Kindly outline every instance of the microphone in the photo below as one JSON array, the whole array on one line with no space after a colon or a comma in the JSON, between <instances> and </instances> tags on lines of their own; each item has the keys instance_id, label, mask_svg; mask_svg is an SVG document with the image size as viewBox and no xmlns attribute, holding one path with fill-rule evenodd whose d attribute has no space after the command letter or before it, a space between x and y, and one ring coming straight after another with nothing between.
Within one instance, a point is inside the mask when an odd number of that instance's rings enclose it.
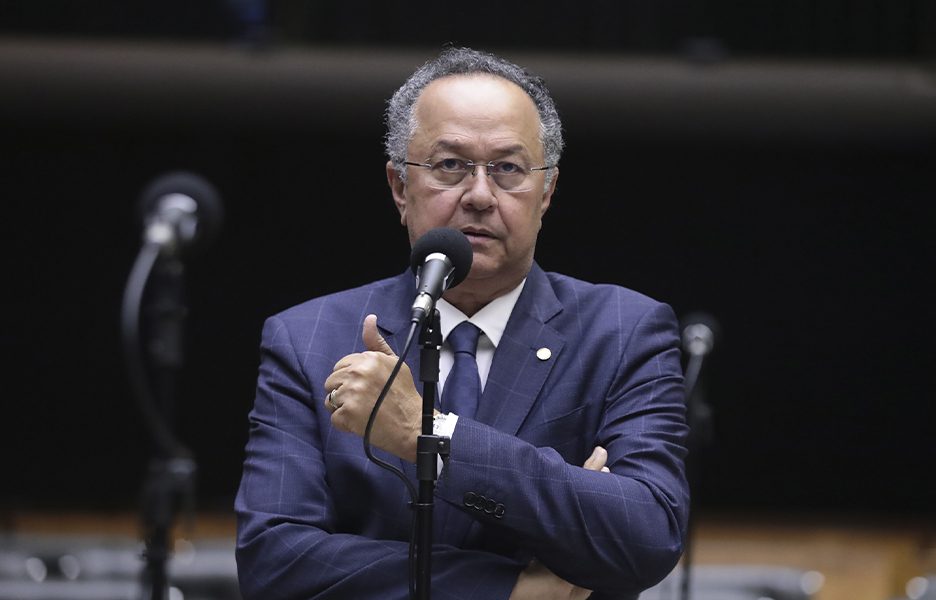
<instances>
[{"instance_id":1,"label":"microphone","mask_svg":"<svg viewBox=\"0 0 936 600\"><path fill-rule=\"evenodd\" d=\"M682 349L689 357L685 369L684 386L687 403L692 400L705 357L713 350L716 338L720 337L720 328L716 320L711 315L701 312L688 314L682 321Z\"/></svg>"},{"instance_id":2,"label":"microphone","mask_svg":"<svg viewBox=\"0 0 936 600\"><path fill-rule=\"evenodd\" d=\"M175 256L205 245L217 236L223 217L222 207L216 188L201 176L185 171L173 171L158 177L149 183L141 194L139 208L144 228L143 239L145 244L158 246L162 255Z\"/></svg>"},{"instance_id":3,"label":"microphone","mask_svg":"<svg viewBox=\"0 0 936 600\"><path fill-rule=\"evenodd\" d=\"M686 316L683 320L684 325L682 331L682 348L690 357L703 357L707 355L713 350L715 341L719 334L720 329L716 320L710 314L698 312Z\"/></svg>"},{"instance_id":4,"label":"microphone","mask_svg":"<svg viewBox=\"0 0 936 600\"><path fill-rule=\"evenodd\" d=\"M454 228L438 227L430 230L417 240L413 246L411 257L411 268L417 276L417 294L412 306L412 322L421 323L434 307L435 303L445 291L461 283L469 273L473 258L473 253L470 243L464 234Z\"/></svg>"}]
</instances>

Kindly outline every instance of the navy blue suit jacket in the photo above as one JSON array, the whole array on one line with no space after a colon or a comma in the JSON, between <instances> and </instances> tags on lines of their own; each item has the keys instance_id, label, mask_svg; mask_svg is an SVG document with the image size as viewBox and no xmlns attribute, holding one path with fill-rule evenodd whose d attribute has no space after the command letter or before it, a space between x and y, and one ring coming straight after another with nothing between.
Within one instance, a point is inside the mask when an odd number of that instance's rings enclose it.
<instances>
[{"instance_id":1,"label":"navy blue suit jacket","mask_svg":"<svg viewBox=\"0 0 936 600\"><path fill-rule=\"evenodd\" d=\"M497 348L476 417L459 419L451 440L451 453L436 487L431 595L436 599L507 599L520 571L534 558L568 581L595 591L593 598L632 598L670 572L681 552L688 512L688 492L683 465L686 430L677 321L669 307L620 286L591 284L542 270L534 264ZM360 332L365 315L375 313L384 338L399 354L407 336L415 281L408 273L307 302L268 319L263 328L260 372L241 485L237 495L239 575L244 598L406 599L408 594L407 557L412 524L408 493L400 480L367 460L359 437L333 429L323 402L325 380L341 356L364 350ZM596 444L606 447L611 474L585 470L581 466ZM400 466L413 479L415 466L377 450L379 456ZM418 350L406 359L413 373L418 375ZM552 351L545 361L536 356L541 347Z\"/></svg>"}]
</instances>

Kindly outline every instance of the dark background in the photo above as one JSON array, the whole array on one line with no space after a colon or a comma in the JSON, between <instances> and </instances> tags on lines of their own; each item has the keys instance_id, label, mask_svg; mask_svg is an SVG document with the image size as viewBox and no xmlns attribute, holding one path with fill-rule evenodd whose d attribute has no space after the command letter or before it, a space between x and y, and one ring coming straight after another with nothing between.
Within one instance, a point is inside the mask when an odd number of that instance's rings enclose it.
<instances>
[{"instance_id":1,"label":"dark background","mask_svg":"<svg viewBox=\"0 0 936 600\"><path fill-rule=\"evenodd\" d=\"M229 510L239 478L264 317L307 298L397 273L408 261L408 245L386 187L381 135L383 103L407 74L449 42L496 51L544 75L554 93L568 134L559 187L539 241L538 260L545 269L632 287L671 304L681 317L700 310L715 316L722 333L704 371L703 390L713 415L710 441L697 451L695 499L702 508L936 516L933 287L936 184L936 10L930 1L613 2L470 5L442 10L436 4L403 2L97 2L90 6L60 1L0 3L0 128L4 288L0 317L4 468L0 508L134 508L150 452L145 429L131 397L120 348L119 310L123 288L139 246L136 202L146 182L172 169L192 169L217 185L227 213L219 240L187 263L187 354L176 407L176 430L199 460L198 501L202 508Z\"/></svg>"}]
</instances>

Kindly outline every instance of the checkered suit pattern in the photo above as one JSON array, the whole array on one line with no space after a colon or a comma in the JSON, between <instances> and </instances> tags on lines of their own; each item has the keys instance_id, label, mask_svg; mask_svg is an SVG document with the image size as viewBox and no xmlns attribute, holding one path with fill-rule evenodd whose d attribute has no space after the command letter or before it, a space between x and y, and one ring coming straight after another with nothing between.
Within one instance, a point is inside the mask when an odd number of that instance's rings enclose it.
<instances>
[{"instance_id":1,"label":"checkered suit pattern","mask_svg":"<svg viewBox=\"0 0 936 600\"><path fill-rule=\"evenodd\" d=\"M567 581L596 591L592 598L632 598L668 573L680 555L688 508L688 491L683 469L686 428L676 319L669 307L622 287L589 284L533 266L497 349L476 416L459 419L451 440L451 454L436 488L437 501L447 509L436 513L432 594L437 599L507 599L519 573L534 557ZM410 273L304 303L266 320L262 336L260 369L241 484L237 496L239 577L244 598L290 598L407 599L407 552L412 520L404 485L365 459L360 438L333 429L323 403L323 383L340 356L363 349L360 333L364 316L375 312L384 337L398 353L405 339L415 284ZM608 449L610 473L591 472L579 467L598 443ZM384 460L396 462L415 478L414 466L377 450ZM418 373L418 351L406 358L411 373Z\"/></svg>"}]
</instances>

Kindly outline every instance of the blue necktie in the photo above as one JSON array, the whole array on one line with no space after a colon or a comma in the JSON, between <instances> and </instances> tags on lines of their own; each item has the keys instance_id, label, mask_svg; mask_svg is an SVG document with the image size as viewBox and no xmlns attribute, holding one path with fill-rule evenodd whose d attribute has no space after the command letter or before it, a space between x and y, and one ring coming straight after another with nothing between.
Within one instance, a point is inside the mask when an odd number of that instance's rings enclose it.
<instances>
[{"instance_id":1,"label":"blue necktie","mask_svg":"<svg viewBox=\"0 0 936 600\"><path fill-rule=\"evenodd\" d=\"M454 363L445 381L442 399L442 406L443 410L454 413L459 416L474 417L481 394L481 387L476 358L477 343L481 332L479 328L467 321L463 321L451 331L448 337L448 342L454 353Z\"/></svg>"}]
</instances>

